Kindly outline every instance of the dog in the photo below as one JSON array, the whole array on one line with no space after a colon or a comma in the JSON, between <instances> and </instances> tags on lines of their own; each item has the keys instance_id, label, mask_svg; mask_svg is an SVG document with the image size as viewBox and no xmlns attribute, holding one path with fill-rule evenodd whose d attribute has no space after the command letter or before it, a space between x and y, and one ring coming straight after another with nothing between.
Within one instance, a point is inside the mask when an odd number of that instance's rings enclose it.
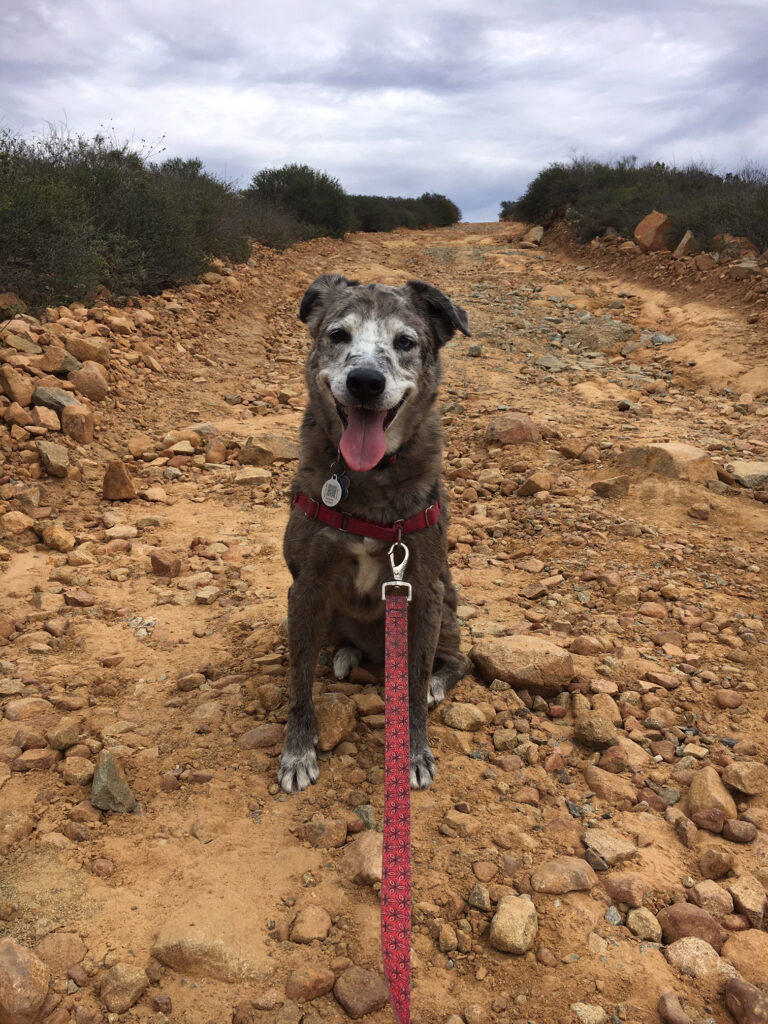
<instances>
[{"instance_id":1,"label":"dog","mask_svg":"<svg viewBox=\"0 0 768 1024\"><path fill-rule=\"evenodd\" d=\"M457 331L471 337L466 312L434 286L413 279L400 287L360 283L339 275L322 275L309 286L300 304L299 317L308 327L313 344L305 366L309 399L301 425L299 466L291 490L292 507L284 538L283 554L293 579L287 600L290 661L290 705L277 780L287 793L301 791L317 781L316 732L312 687L320 647L329 641L338 647L332 664L336 679L344 680L363 658L380 665L384 655L384 603L381 595L382 583L392 578L387 542L354 533L349 524L359 518L374 524L396 525L415 517L423 526L407 536L409 558L406 580L413 585L408 618L409 650L410 788L427 788L437 771L427 734L427 714L469 670L469 658L461 652L456 593L447 562L447 506L441 478L442 431L436 402L441 375L440 349ZM335 526L322 522L328 505L338 516Z\"/></svg>"}]
</instances>

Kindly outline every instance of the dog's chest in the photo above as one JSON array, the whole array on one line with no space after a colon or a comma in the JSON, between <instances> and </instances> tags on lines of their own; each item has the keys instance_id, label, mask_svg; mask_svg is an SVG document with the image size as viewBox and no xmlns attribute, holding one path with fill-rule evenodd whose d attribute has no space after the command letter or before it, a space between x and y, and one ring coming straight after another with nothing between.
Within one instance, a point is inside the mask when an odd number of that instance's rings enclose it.
<instances>
[{"instance_id":1,"label":"dog's chest","mask_svg":"<svg viewBox=\"0 0 768 1024\"><path fill-rule=\"evenodd\" d=\"M350 544L348 548L349 553L356 563L353 580L354 589L359 596L368 596L378 587L383 565L382 556L382 545L377 541L366 538L361 541Z\"/></svg>"}]
</instances>

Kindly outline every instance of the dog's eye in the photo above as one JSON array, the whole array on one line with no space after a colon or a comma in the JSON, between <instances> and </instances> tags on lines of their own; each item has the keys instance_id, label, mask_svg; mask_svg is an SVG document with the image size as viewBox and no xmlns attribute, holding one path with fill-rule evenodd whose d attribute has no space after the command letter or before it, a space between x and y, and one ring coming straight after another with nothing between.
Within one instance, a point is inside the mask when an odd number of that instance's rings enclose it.
<instances>
[{"instance_id":1,"label":"dog's eye","mask_svg":"<svg viewBox=\"0 0 768 1024\"><path fill-rule=\"evenodd\" d=\"M331 341L337 344L345 343L350 341L351 337L350 333L346 329L340 328L334 328L329 333L329 337Z\"/></svg>"},{"instance_id":2,"label":"dog's eye","mask_svg":"<svg viewBox=\"0 0 768 1024\"><path fill-rule=\"evenodd\" d=\"M396 336L393 343L395 348L400 351L408 351L412 349L416 346L416 341L409 335L403 334Z\"/></svg>"}]
</instances>

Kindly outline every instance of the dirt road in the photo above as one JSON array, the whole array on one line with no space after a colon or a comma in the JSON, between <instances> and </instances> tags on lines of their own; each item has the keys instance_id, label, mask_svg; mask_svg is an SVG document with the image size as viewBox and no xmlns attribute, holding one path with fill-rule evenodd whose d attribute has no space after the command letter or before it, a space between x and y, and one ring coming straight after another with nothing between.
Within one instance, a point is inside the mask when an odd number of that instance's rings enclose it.
<instances>
[{"instance_id":1,"label":"dirt road","mask_svg":"<svg viewBox=\"0 0 768 1024\"><path fill-rule=\"evenodd\" d=\"M742 462L760 463L768 481L768 370L758 328L743 312L640 285L627 272L614 278L553 250L521 248L515 225L468 225L446 230L315 241L280 255L259 249L249 265L124 310L125 331L111 326L110 386L91 445L68 443L70 469L61 479L38 469L34 433L9 435L0 466L0 623L6 621L0 654L1 928L48 965L53 983L40 1020L94 1024L106 1020L310 1024L393 1019L381 996L380 973L375 833L382 826L383 703L364 672L352 684L334 684L326 655L316 677L327 741L318 786L289 798L274 785L286 700L285 602L289 577L279 554L304 393L302 367L308 343L296 309L307 283L324 271L395 284L417 277L437 285L468 310L473 337L447 346L441 405L447 443L445 470L452 501L451 563L460 591L465 645L491 657L493 685L469 675L429 719L439 777L429 790L414 794L414 1021L437 1024L657 1022L659 995L676 991L691 1021L728 1020L723 987L730 974L767 986L768 724L766 720L766 507L758 480L741 487ZM502 681L522 636L571 654L543 688ZM137 804L132 814L97 810L90 801L92 769L105 750L120 763ZM526 952L507 953L490 942L501 902L519 909L521 896L535 905L537 922ZM103 470L114 459L126 464L142 498L104 501ZM55 523L74 539L42 543L38 533ZM74 330L89 314L73 309Z\"/></svg>"}]
</instances>

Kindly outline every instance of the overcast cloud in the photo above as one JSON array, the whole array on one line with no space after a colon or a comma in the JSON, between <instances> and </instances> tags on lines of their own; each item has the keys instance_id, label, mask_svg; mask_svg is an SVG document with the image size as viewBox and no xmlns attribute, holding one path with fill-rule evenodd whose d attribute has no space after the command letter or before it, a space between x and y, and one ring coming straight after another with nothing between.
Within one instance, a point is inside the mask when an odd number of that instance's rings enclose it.
<instances>
[{"instance_id":1,"label":"overcast cloud","mask_svg":"<svg viewBox=\"0 0 768 1024\"><path fill-rule=\"evenodd\" d=\"M473 4L447 0L353 0L202 3L177 0L27 0L0 10L0 124L32 136L52 121L88 135L112 126L117 137L165 146L164 156L200 157L208 169L244 187L256 171L290 162L303 162L336 176L349 192L408 195L436 190L456 200L467 220L496 220L501 200L516 198L545 164L579 155L613 158L627 154L679 163L697 159L731 170L748 161L768 164L768 0L474 0Z\"/></svg>"}]
</instances>

